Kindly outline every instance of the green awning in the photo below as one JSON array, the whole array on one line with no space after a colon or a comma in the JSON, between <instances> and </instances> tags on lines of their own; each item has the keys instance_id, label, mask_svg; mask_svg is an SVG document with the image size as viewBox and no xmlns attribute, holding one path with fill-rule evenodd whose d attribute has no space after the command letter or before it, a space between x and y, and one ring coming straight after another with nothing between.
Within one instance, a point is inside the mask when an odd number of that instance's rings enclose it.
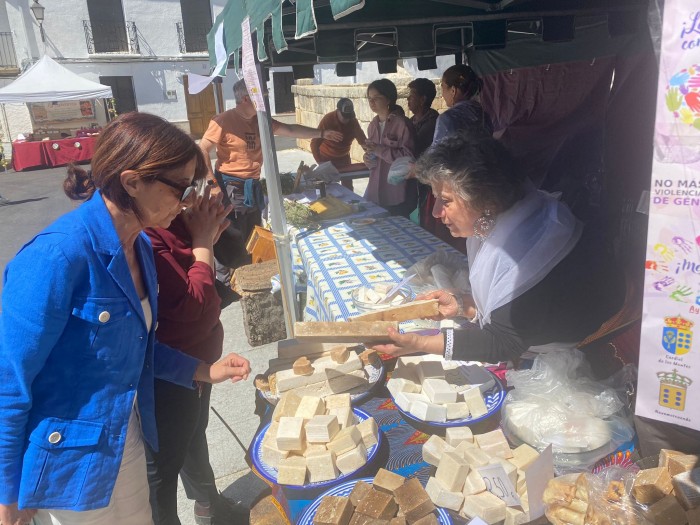
<instances>
[{"instance_id":1,"label":"green awning","mask_svg":"<svg viewBox=\"0 0 700 525\"><path fill-rule=\"evenodd\" d=\"M221 52L232 58L228 66L238 70L242 43L241 24L248 17L257 47L258 58L264 65L273 66L369 61L481 52L502 49L527 42L531 50L527 62L536 62L541 54L550 62L567 61L572 48L579 55L586 52L578 47L589 45L585 37L578 42L577 33L583 36L590 32L578 29L590 25L592 19L603 26L603 33L610 35L610 43L604 38L596 46L598 57L614 53L616 31L632 33L644 24L648 0L550 0L295 0L230 0L216 20L208 36L210 60L212 67L221 62ZM221 38L218 61L216 53L216 34ZM503 68L513 68L512 63L504 63Z\"/></svg>"}]
</instances>

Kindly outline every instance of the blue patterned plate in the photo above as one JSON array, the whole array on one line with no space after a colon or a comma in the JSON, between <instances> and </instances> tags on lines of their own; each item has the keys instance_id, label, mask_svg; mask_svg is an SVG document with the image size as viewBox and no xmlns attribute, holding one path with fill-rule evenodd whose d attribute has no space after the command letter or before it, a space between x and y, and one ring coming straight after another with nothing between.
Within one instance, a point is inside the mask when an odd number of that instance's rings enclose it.
<instances>
[{"instance_id":1,"label":"blue patterned plate","mask_svg":"<svg viewBox=\"0 0 700 525\"><path fill-rule=\"evenodd\" d=\"M367 378L367 384L356 387L348 391L350 395L352 404L357 405L361 404L372 395L372 391L377 384L383 382L385 375L385 368L383 362L380 361L376 363L368 363L364 368ZM274 394L269 391L263 391L256 389L258 394L261 398L272 406L276 406L281 396Z\"/></svg>"},{"instance_id":2,"label":"blue patterned plate","mask_svg":"<svg viewBox=\"0 0 700 525\"><path fill-rule=\"evenodd\" d=\"M352 491L355 485L359 481L364 481L372 485L373 478L363 478L346 482L336 486L328 490L319 496L307 507L305 511L297 521L297 525L313 525L313 520L320 505L322 500L326 496L342 496L347 497ZM452 520L444 509L437 507L436 510L439 525L452 525Z\"/></svg>"},{"instance_id":3,"label":"blue patterned plate","mask_svg":"<svg viewBox=\"0 0 700 525\"><path fill-rule=\"evenodd\" d=\"M423 426L443 429L451 427L467 426L481 422L486 420L498 413L504 401L506 394L505 388L497 376L491 372L487 370L488 373L492 375L495 380L495 385L482 393L488 412L483 416L476 418L469 417L465 418L449 420L445 422L433 422L420 419L408 412L403 410L394 402L399 413L407 420ZM392 401L394 401L393 395L390 393Z\"/></svg>"},{"instance_id":4,"label":"blue patterned plate","mask_svg":"<svg viewBox=\"0 0 700 525\"><path fill-rule=\"evenodd\" d=\"M250 453L252 462L260 474L268 481L277 485L277 469L265 463L262 458L262 441L271 424L267 424L254 439L252 445ZM312 483L302 486L284 485L293 489L321 488L336 484L353 476L357 472L353 472L348 474L341 474L337 479L320 482ZM372 462L381 446L383 438L382 430L378 431L378 443L370 447L367 451L367 462L359 470L363 469ZM371 417L368 413L358 408L352 408L357 422L361 422Z\"/></svg>"}]
</instances>

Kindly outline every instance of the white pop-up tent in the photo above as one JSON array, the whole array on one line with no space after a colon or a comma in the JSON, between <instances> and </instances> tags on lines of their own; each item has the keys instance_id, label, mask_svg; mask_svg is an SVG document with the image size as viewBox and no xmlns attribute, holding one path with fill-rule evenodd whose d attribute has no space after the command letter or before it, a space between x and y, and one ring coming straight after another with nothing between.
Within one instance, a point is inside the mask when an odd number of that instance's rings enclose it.
<instances>
[{"instance_id":1,"label":"white pop-up tent","mask_svg":"<svg viewBox=\"0 0 700 525\"><path fill-rule=\"evenodd\" d=\"M15 80L0 90L0 103L23 103L65 101L93 98L107 98L112 97L112 90L110 86L103 85L83 78L67 69L48 56L45 55Z\"/></svg>"}]
</instances>

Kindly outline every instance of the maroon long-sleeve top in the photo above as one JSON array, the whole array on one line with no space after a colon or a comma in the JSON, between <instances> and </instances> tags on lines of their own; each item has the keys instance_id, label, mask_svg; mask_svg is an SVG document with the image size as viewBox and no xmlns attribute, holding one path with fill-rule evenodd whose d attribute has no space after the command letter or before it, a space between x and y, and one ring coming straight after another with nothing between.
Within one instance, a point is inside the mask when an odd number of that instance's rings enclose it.
<instances>
[{"instance_id":1,"label":"maroon long-sleeve top","mask_svg":"<svg viewBox=\"0 0 700 525\"><path fill-rule=\"evenodd\" d=\"M208 363L213 363L221 357L223 345L223 327L220 321L220 299L216 291L214 270L204 262L196 261L192 252L191 237L181 216L177 216L168 229L150 228L145 231L152 241L159 286L156 338L161 342Z\"/></svg>"}]
</instances>

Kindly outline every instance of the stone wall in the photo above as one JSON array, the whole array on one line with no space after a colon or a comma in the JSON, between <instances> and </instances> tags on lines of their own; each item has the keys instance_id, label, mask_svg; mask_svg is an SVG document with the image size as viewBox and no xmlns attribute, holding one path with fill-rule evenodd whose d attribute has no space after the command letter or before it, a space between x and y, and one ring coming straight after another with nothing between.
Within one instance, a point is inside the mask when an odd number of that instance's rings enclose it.
<instances>
[{"instance_id":1,"label":"stone wall","mask_svg":"<svg viewBox=\"0 0 700 525\"><path fill-rule=\"evenodd\" d=\"M350 98L354 103L355 111L361 126L366 132L369 124L375 115L370 109L366 97L367 84L353 85L314 85L301 81L291 87L295 96L296 116L296 122L311 127L317 127L320 121L325 114L335 110L338 99L343 97ZM411 116L407 107L408 85L413 79L407 76L399 75L395 79L392 74L385 76L396 84L398 93L397 103L404 108L407 116ZM441 112L446 108L444 101L440 95L439 79L435 79L438 93L431 107ZM354 162L361 162L364 152L358 144L354 142L351 151L351 156ZM310 151L310 140L300 140L296 141L299 148Z\"/></svg>"}]
</instances>

